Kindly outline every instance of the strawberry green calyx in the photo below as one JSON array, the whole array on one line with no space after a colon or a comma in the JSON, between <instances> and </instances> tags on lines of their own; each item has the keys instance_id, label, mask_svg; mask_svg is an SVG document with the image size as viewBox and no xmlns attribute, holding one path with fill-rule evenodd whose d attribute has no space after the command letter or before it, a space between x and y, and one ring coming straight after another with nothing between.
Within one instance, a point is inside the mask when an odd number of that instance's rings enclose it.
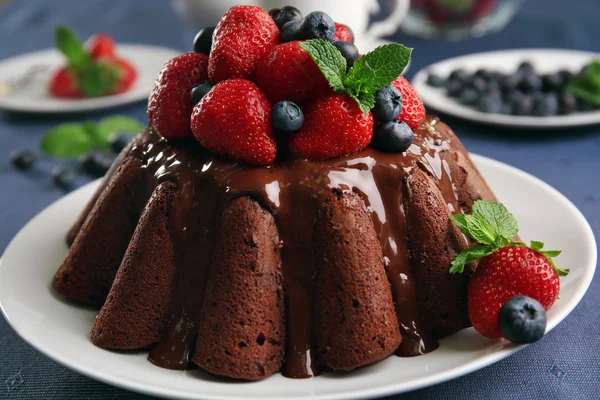
<instances>
[{"instance_id":1,"label":"strawberry green calyx","mask_svg":"<svg viewBox=\"0 0 600 400\"><path fill-rule=\"evenodd\" d=\"M84 95L88 97L100 96L108 93L117 87L121 72L117 66L107 62L97 62L92 59L91 55L85 48L82 41L67 27L63 25L59 25L55 29L54 37L55 45L67 59L68 69L75 78Z\"/></svg>"},{"instance_id":2,"label":"strawberry green calyx","mask_svg":"<svg viewBox=\"0 0 600 400\"><path fill-rule=\"evenodd\" d=\"M552 259L559 255L562 251L552 251L543 250L543 242L532 241L529 247L523 242L513 242L518 232L518 223L514 217L503 204L482 200L474 201L471 214L459 214L449 217L462 232L477 243L459 253L452 263L449 272L453 274L462 273L466 264L487 256L506 246L521 246L528 247L545 256L559 276L566 276L570 270L559 268Z\"/></svg>"},{"instance_id":3,"label":"strawberry green calyx","mask_svg":"<svg viewBox=\"0 0 600 400\"><path fill-rule=\"evenodd\" d=\"M374 96L377 91L388 85L400 75L408 63L413 49L397 43L392 43L381 46L357 59L351 69L347 72L347 63L341 52L328 41L320 39L314 39L299 43L300 47L309 53L334 91L341 94L347 94L355 100L364 114L368 113L375 104Z\"/></svg>"}]
</instances>

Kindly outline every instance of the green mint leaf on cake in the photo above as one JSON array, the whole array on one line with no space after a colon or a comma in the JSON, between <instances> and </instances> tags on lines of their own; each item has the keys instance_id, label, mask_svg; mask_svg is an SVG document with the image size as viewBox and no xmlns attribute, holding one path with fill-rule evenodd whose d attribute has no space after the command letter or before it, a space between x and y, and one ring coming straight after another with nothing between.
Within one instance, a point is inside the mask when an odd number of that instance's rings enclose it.
<instances>
[{"instance_id":1,"label":"green mint leaf on cake","mask_svg":"<svg viewBox=\"0 0 600 400\"><path fill-rule=\"evenodd\" d=\"M338 49L326 40L312 39L299 44L301 48L307 51L331 86L338 93L348 95L356 101L363 113L368 113L373 107L375 103L374 95L379 90L388 85L400 75L408 63L412 50L396 42L381 46L359 58L347 73L347 62Z\"/></svg>"},{"instance_id":2,"label":"green mint leaf on cake","mask_svg":"<svg viewBox=\"0 0 600 400\"><path fill-rule=\"evenodd\" d=\"M531 241L530 247L521 242L513 242L518 232L518 223L514 217L503 204L482 200L474 201L471 215L459 214L451 216L451 220L458 228L462 232L476 243L470 247L460 252L451 264L449 272L453 274L462 273L467 264L490 255L503 247L512 246L523 246L528 247L545 256L559 276L565 276L569 270L559 268L551 258L559 256L561 252L556 250L543 250L544 243L537 241Z\"/></svg>"},{"instance_id":3,"label":"green mint leaf on cake","mask_svg":"<svg viewBox=\"0 0 600 400\"><path fill-rule=\"evenodd\" d=\"M95 149L103 151L108 151L109 147L109 140L112 134L129 134L132 136L141 132L145 127L136 119L122 115L115 115L102 119L97 123L93 121L88 121L82 124L72 123L68 123L59 125L47 132L42 138L39 145L42 152L49 156L59 158L75 158L91 150Z\"/></svg>"},{"instance_id":4,"label":"green mint leaf on cake","mask_svg":"<svg viewBox=\"0 0 600 400\"><path fill-rule=\"evenodd\" d=\"M576 97L584 101L595 105L600 106L600 59L588 65L583 72L571 80L566 89Z\"/></svg>"},{"instance_id":5,"label":"green mint leaf on cake","mask_svg":"<svg viewBox=\"0 0 600 400\"><path fill-rule=\"evenodd\" d=\"M343 81L346 73L347 64L345 59L337 48L336 48L329 42L325 40L309 40L304 42L299 43L300 47L309 53L309 54L332 87L336 92L343 93L345 92Z\"/></svg>"},{"instance_id":6,"label":"green mint leaf on cake","mask_svg":"<svg viewBox=\"0 0 600 400\"><path fill-rule=\"evenodd\" d=\"M95 140L84 128L82 124L67 123L57 126L45 134L40 143L40 147L41 151L48 155L59 158L73 158L93 149L95 146Z\"/></svg>"}]
</instances>

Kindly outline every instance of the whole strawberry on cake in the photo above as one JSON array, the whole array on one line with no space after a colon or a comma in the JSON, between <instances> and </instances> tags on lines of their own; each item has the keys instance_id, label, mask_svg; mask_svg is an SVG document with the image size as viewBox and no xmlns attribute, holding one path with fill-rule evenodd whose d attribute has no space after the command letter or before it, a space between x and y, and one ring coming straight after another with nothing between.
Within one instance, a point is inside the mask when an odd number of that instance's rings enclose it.
<instances>
[{"instance_id":1,"label":"whole strawberry on cake","mask_svg":"<svg viewBox=\"0 0 600 400\"><path fill-rule=\"evenodd\" d=\"M53 288L67 299L101 308L90 335L94 345L111 349L150 349L149 361L164 368L185 369L195 365L212 373L238 379L259 380L280 371L288 378L306 378L327 370L352 370L393 356L411 357L434 351L440 339L472 325L486 335L521 342L536 341L545 330L545 312L557 298L560 270L550 260L557 252L544 252L537 241L529 248L518 242L516 221L496 199L451 128L433 116L426 116L421 98L401 75L413 50L392 42L360 56L350 29L321 12L302 13L292 6L268 11L252 6L237 6L229 10L215 27L201 30L194 41L194 50L168 61L158 76L148 104L149 127L125 148L66 238L72 247L53 279ZM495 297L485 298L490 289Z\"/></svg>"}]
</instances>

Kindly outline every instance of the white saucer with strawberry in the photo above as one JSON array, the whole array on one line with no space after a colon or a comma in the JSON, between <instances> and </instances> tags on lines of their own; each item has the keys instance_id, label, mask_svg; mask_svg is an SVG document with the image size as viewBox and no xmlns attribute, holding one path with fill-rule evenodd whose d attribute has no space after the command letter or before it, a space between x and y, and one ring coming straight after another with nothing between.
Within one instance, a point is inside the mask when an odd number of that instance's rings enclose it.
<instances>
[{"instance_id":1,"label":"white saucer with strawberry","mask_svg":"<svg viewBox=\"0 0 600 400\"><path fill-rule=\"evenodd\" d=\"M167 140L197 139L207 150L221 157L257 166L266 166L274 162L279 150L315 162L357 153L371 145L383 151L397 153L406 151L425 116L423 103L410 84L400 75L410 58L412 50L396 43L384 45L362 56L352 43L354 38L350 29L321 12L312 12L304 17L296 8L288 6L268 12L256 6L237 6L229 10L215 27L206 28L199 32L194 42L194 51L176 57L165 64L157 79L149 101L148 116L151 127ZM543 251L541 242L532 242L530 246L514 241L518 231L517 222L502 204L483 201L476 201L471 215L456 215L451 219L475 244L459 254L452 264L450 273L461 273L465 265L480 260L469 285L469 317L476 330L487 337L496 338L504 337L516 343L529 343L541 339L546 329L546 312L557 299L560 286L559 278L568 272L557 267L552 260L560 251Z\"/></svg>"}]
</instances>

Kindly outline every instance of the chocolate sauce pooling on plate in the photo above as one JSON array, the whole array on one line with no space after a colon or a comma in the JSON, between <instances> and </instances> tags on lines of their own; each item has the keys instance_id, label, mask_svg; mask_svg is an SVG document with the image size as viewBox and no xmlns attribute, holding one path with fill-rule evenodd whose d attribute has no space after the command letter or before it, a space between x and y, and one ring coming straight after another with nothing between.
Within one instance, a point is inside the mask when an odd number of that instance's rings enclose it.
<instances>
[{"instance_id":1,"label":"chocolate sauce pooling on plate","mask_svg":"<svg viewBox=\"0 0 600 400\"><path fill-rule=\"evenodd\" d=\"M425 330L419 316L414 285L410 271L401 185L406 175L416 168L421 168L436 180L451 211L461 212L447 164L439 154L450 149L446 126L430 116L416 134L412 146L404 154L388 154L369 148L357 154L323 162L300 160L277 161L268 167L255 167L220 159L211 155L195 141L168 143L151 130L140 136L130 151L130 155L139 158L147 171L149 191L166 180L179 185L169 218L176 257L175 274L168 327L162 340L152 349L149 358L154 364L171 369L185 369L191 366L190 358L196 338L202 305L204 289L221 213L229 200L239 196L251 196L274 215L282 243L281 254L285 297L287 348L283 373L286 377L301 378L317 375L312 333L311 301L313 268L311 249L313 226L323 197L332 190L353 191L362 197L371 214L382 249L403 340L396 354L407 357L423 354L434 350L438 345Z\"/></svg>"}]
</instances>

